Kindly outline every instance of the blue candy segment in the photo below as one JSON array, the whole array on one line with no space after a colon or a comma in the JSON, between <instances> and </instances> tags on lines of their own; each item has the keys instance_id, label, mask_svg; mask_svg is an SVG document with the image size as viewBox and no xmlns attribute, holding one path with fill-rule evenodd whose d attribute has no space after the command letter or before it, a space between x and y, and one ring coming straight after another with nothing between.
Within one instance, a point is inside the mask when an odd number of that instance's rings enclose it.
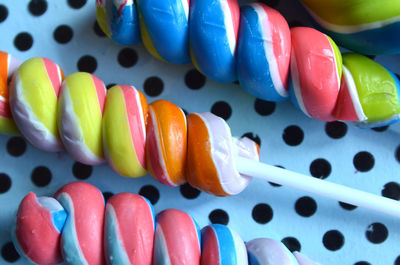
<instances>
[{"instance_id":1,"label":"blue candy segment","mask_svg":"<svg viewBox=\"0 0 400 265\"><path fill-rule=\"evenodd\" d=\"M283 97L277 92L272 80L270 70L270 66L265 53L263 36L262 35L262 25L260 25L257 12L250 6L244 6L241 10L240 32L239 30L237 61L239 82L246 91L256 97L261 99L276 102L287 100L287 97Z\"/></svg>"},{"instance_id":2,"label":"blue candy segment","mask_svg":"<svg viewBox=\"0 0 400 265\"><path fill-rule=\"evenodd\" d=\"M113 40L122 45L135 45L141 42L140 32L139 25L139 21L137 13L135 2L122 6L122 8L116 6L112 0L106 0L106 10L107 16L112 16L106 20L110 21L111 37ZM120 10L117 9L120 8Z\"/></svg>"},{"instance_id":3,"label":"blue candy segment","mask_svg":"<svg viewBox=\"0 0 400 265\"><path fill-rule=\"evenodd\" d=\"M189 44L189 30L188 21L182 1L188 1L186 0L142 0L138 1L138 8L139 8L152 42L158 54L165 60L171 63L178 64L190 63Z\"/></svg>"},{"instance_id":4,"label":"blue candy segment","mask_svg":"<svg viewBox=\"0 0 400 265\"><path fill-rule=\"evenodd\" d=\"M227 226L222 225L218 224L214 224L212 225L211 225L215 232L218 241L220 257L220 265L236 265L237 263L236 249L235 246L234 239L230 230Z\"/></svg>"},{"instance_id":5,"label":"blue candy segment","mask_svg":"<svg viewBox=\"0 0 400 265\"><path fill-rule=\"evenodd\" d=\"M224 13L219 0L202 0L200 1L192 1L190 8L190 21L189 25L190 35L190 43L195 61L200 71L210 78L218 82L233 82L237 80L236 71L236 63L234 54L232 54L228 38L224 20Z\"/></svg>"},{"instance_id":6,"label":"blue candy segment","mask_svg":"<svg viewBox=\"0 0 400 265\"><path fill-rule=\"evenodd\" d=\"M54 226L57 230L60 234L65 224L67 218L67 214L66 211L62 210L54 212L51 213L52 217L52 222Z\"/></svg>"}]
</instances>

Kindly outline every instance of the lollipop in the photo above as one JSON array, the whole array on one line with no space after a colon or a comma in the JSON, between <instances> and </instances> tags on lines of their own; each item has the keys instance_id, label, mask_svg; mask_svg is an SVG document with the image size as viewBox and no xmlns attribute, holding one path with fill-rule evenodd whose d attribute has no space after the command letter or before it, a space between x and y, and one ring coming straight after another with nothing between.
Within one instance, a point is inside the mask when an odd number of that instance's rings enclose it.
<instances>
[{"instance_id":1,"label":"lollipop","mask_svg":"<svg viewBox=\"0 0 400 265\"><path fill-rule=\"evenodd\" d=\"M9 104L9 92L8 85L14 73L20 65L20 61L18 59L7 53L0 51L0 133L11 134L20 134L11 115Z\"/></svg>"},{"instance_id":2,"label":"lollipop","mask_svg":"<svg viewBox=\"0 0 400 265\"><path fill-rule=\"evenodd\" d=\"M111 197L106 206L104 228L104 254L107 264L136 264L140 265L161 264L244 265L257 265L277 264L292 265L297 264L293 256L281 243L271 239L261 238L250 241L247 245L247 249L241 237L232 229L224 225L215 224L204 227L200 232L198 225L191 216L184 212L176 209L168 209L161 212L157 215L156 227L154 230L154 213L151 204L145 199L139 195L130 193L121 193ZM18 238L17 245L27 246L29 250L16 248L21 254L25 254L33 263L41 265L50 264L56 264L61 262L60 249L64 252L65 262L70 265L85 264L103 264L102 258L92 259L95 252L97 257L103 249L98 243L99 239L98 227L104 217L95 209L100 209L99 198L100 191L90 184L82 182L74 182L66 185L57 192L56 197L60 199L62 204L71 199L70 204L78 207L66 208L68 215L65 223L66 214L59 203L53 198L39 198L40 203L45 204L44 208L38 207L34 193L28 194L21 203L17 217L16 229ZM315 264L305 256L297 253L297 258L305 264ZM86 251L73 253L73 249L66 249L66 244ZM48 220L49 210L57 221L49 224ZM66 238L71 236L71 225L78 234L66 241ZM32 233L32 229L40 229L41 233ZM50 233L56 224L57 233ZM85 212L83 205L89 205ZM84 233L91 236L85 238ZM59 244L62 236L63 242Z\"/></svg>"},{"instance_id":3,"label":"lollipop","mask_svg":"<svg viewBox=\"0 0 400 265\"><path fill-rule=\"evenodd\" d=\"M324 1L312 0L302 0L302 1L312 17L330 36L342 46L360 53L376 55L391 54L396 54L400 53L400 23L399 19L400 13L400 3L397 1L386 0L382 1L366 0L361 1L353 0L346 1L328 0Z\"/></svg>"}]
</instances>

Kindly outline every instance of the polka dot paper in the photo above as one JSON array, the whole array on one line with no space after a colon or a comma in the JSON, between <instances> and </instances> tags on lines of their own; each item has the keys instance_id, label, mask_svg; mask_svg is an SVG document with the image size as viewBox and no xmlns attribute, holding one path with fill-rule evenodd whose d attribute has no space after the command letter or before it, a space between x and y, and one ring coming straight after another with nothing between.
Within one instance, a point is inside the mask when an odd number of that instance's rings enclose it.
<instances>
[{"instance_id":1,"label":"polka dot paper","mask_svg":"<svg viewBox=\"0 0 400 265\"><path fill-rule=\"evenodd\" d=\"M149 55L143 46L119 46L105 36L95 21L95 0L59 0L55 1L35 0L6 0L0 2L0 50L7 52L22 60L38 56L47 57L60 65L66 76L78 71L90 72L100 78L109 88L115 84L133 85L143 93L150 103L158 99L166 99L180 106L186 113L210 111L226 120L235 136L247 136L259 143L262 162L336 183L341 184L400 201L400 124L373 129L359 129L350 123L338 122L322 122L308 118L289 102L275 103L257 99L245 92L237 83L222 84L210 80L197 71L192 64L177 65L161 62ZM245 241L260 237L268 237L281 241L292 251L299 251L322 264L400 264L400 235L399 222L396 218L265 181L255 179L240 195L224 198L211 196L186 184L172 189L159 183L148 175L138 179L125 178L115 174L108 165L88 166L75 161L65 152L57 153L48 153L37 150L21 137L0 135L0 256L0 264L28 264L27 260L19 256L11 242L10 234L18 204L27 193L32 191L41 196L51 196L63 185L72 181L80 180L94 184L102 191L106 200L114 194L122 192L135 192L149 199L157 213L168 208L176 208L187 212L193 216L201 227L214 223L226 224L239 233ZM297 0L266 0L261 2L279 10L291 26L310 25L309 18ZM373 59L400 75L400 61L398 56L378 56Z\"/></svg>"}]
</instances>

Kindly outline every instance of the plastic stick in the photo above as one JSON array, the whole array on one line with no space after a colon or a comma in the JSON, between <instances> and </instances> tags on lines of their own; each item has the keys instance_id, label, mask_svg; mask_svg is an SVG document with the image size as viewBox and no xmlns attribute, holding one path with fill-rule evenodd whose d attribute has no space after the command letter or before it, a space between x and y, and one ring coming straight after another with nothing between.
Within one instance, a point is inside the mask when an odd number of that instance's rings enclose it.
<instances>
[{"instance_id":1,"label":"plastic stick","mask_svg":"<svg viewBox=\"0 0 400 265\"><path fill-rule=\"evenodd\" d=\"M277 167L240 157L236 157L237 168L239 172L245 175L266 180L278 184L294 188L333 199L350 204L362 207L390 215L400 218L400 202L395 200L376 195L363 191L330 182L291 171Z\"/></svg>"}]
</instances>

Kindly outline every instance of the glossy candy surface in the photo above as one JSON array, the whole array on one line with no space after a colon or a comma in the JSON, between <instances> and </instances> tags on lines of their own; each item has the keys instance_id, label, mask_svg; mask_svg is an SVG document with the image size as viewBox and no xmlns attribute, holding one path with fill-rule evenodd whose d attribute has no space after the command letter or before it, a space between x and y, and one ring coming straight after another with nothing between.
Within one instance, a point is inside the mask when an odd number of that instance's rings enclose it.
<instances>
[{"instance_id":1,"label":"glossy candy surface","mask_svg":"<svg viewBox=\"0 0 400 265\"><path fill-rule=\"evenodd\" d=\"M187 145L187 127L185 114L177 105L165 100L159 100L149 104L148 120L146 136L146 154L147 168L150 174L160 182L169 186L177 186L186 183L185 172Z\"/></svg>"},{"instance_id":2,"label":"glossy candy surface","mask_svg":"<svg viewBox=\"0 0 400 265\"><path fill-rule=\"evenodd\" d=\"M238 31L239 30L240 12L237 0L193 0L190 4L189 28L192 62L198 69L208 77L219 82L232 82L237 80L236 67L236 61L235 57Z\"/></svg>"},{"instance_id":3,"label":"glossy candy surface","mask_svg":"<svg viewBox=\"0 0 400 265\"><path fill-rule=\"evenodd\" d=\"M248 259L245 244L238 234L233 230L226 226L218 224L215 224L204 227L201 231L202 241L202 246L201 265L207 265L211 264L216 265L248 265Z\"/></svg>"},{"instance_id":4,"label":"glossy candy surface","mask_svg":"<svg viewBox=\"0 0 400 265\"><path fill-rule=\"evenodd\" d=\"M103 144L105 156L108 162L113 169L122 176L133 177L139 177L146 174L145 148L146 134L146 125L148 108L146 99L141 92L130 86L124 85L116 85L109 89L107 93L102 128L103 126Z\"/></svg>"},{"instance_id":5,"label":"glossy candy surface","mask_svg":"<svg viewBox=\"0 0 400 265\"><path fill-rule=\"evenodd\" d=\"M50 152L57 152L63 149L59 136L57 128L57 102L60 89L63 78L63 74L59 66L47 58L35 57L24 62L17 70L10 88L10 107L14 120L23 136L34 146L39 149Z\"/></svg>"},{"instance_id":6,"label":"glossy candy surface","mask_svg":"<svg viewBox=\"0 0 400 265\"><path fill-rule=\"evenodd\" d=\"M372 60L362 55L351 53L343 54L344 72L341 89L336 107L334 113L334 117L339 120L352 121L356 121L358 126L365 127L372 127L388 125L397 121L400 117L400 100L399 96L400 88L400 83L397 77L391 72L384 67Z\"/></svg>"},{"instance_id":7,"label":"glossy candy surface","mask_svg":"<svg viewBox=\"0 0 400 265\"><path fill-rule=\"evenodd\" d=\"M12 117L9 104L9 84L14 73L17 69L21 63L18 59L11 55L7 53L0 51L0 133L11 134L19 134L19 131Z\"/></svg>"},{"instance_id":8,"label":"glossy candy surface","mask_svg":"<svg viewBox=\"0 0 400 265\"><path fill-rule=\"evenodd\" d=\"M106 208L104 231L104 243L105 255L107 264L125 264L148 265L152 264L154 230L155 230L154 211L152 205L143 197L139 195L131 193L121 193L111 197L107 203Z\"/></svg>"},{"instance_id":9,"label":"glossy candy surface","mask_svg":"<svg viewBox=\"0 0 400 265\"><path fill-rule=\"evenodd\" d=\"M319 120L328 121L333 121L332 112L335 106L339 92L342 72L342 58L339 50L335 43L326 35L312 28L300 27L291 29L292 42L290 87L290 95L292 102L308 116Z\"/></svg>"},{"instance_id":10,"label":"glossy candy surface","mask_svg":"<svg viewBox=\"0 0 400 265\"><path fill-rule=\"evenodd\" d=\"M69 214L62 232L62 245L61 247L64 259L69 264L73 265L84 264L99 265L104 264L103 235L105 205L102 193L95 187L89 183L81 182L71 182L56 192L55 197Z\"/></svg>"},{"instance_id":11,"label":"glossy candy surface","mask_svg":"<svg viewBox=\"0 0 400 265\"><path fill-rule=\"evenodd\" d=\"M234 158L234 150L230 128L223 119L210 113L192 113L187 116L188 122L188 157L187 155L188 171L187 180L191 185L209 193L219 196L226 196L240 193L249 183L252 178L240 176L236 168Z\"/></svg>"},{"instance_id":12,"label":"glossy candy surface","mask_svg":"<svg viewBox=\"0 0 400 265\"><path fill-rule=\"evenodd\" d=\"M99 25L105 34L116 42L121 45L134 45L141 42L141 38L140 37L139 22L136 5L134 0L96 0L96 17Z\"/></svg>"},{"instance_id":13,"label":"glossy candy surface","mask_svg":"<svg viewBox=\"0 0 400 265\"><path fill-rule=\"evenodd\" d=\"M277 264L284 265L299 265L292 253L279 241L267 238L258 238L250 241L246 243L247 253L248 253L249 265L273 265Z\"/></svg>"},{"instance_id":14,"label":"glossy candy surface","mask_svg":"<svg viewBox=\"0 0 400 265\"><path fill-rule=\"evenodd\" d=\"M174 209L169 209L163 211L157 215L154 247L153 264L168 264L172 265L187 264L196 265L200 264L200 231L198 225L191 216L184 212Z\"/></svg>"},{"instance_id":15,"label":"glossy candy surface","mask_svg":"<svg viewBox=\"0 0 400 265\"><path fill-rule=\"evenodd\" d=\"M340 45L344 47L363 54L379 55L390 54L400 54L400 1L386 0L379 1L373 0L326 0L322 1L318 0L302 0L302 1L314 19L326 32L330 36Z\"/></svg>"},{"instance_id":16,"label":"glossy candy surface","mask_svg":"<svg viewBox=\"0 0 400 265\"><path fill-rule=\"evenodd\" d=\"M12 232L12 236L14 244L20 253L33 263L45 265L60 264L63 260L60 249L61 232L67 217L67 213L56 199L49 197L37 197L32 191L21 201L17 214L15 227Z\"/></svg>"},{"instance_id":17,"label":"glossy candy surface","mask_svg":"<svg viewBox=\"0 0 400 265\"><path fill-rule=\"evenodd\" d=\"M104 163L102 143L102 120L106 91L104 83L94 75L82 72L77 72L66 77L62 84L61 90L58 103L57 120L60 137L66 149L74 159L84 164L91 165L96 165Z\"/></svg>"},{"instance_id":18,"label":"glossy candy surface","mask_svg":"<svg viewBox=\"0 0 400 265\"><path fill-rule=\"evenodd\" d=\"M296 250L293 254L297 261L299 265L319 265L319 263L315 262L305 255L297 251Z\"/></svg>"},{"instance_id":19,"label":"glossy candy surface","mask_svg":"<svg viewBox=\"0 0 400 265\"><path fill-rule=\"evenodd\" d=\"M252 3L241 8L240 30L238 38L237 57L238 78L241 85L249 93L260 99L276 102L286 100L288 96L288 87L289 69L291 46L291 40L289 27L286 21L279 12L261 3Z\"/></svg>"},{"instance_id":20,"label":"glossy candy surface","mask_svg":"<svg viewBox=\"0 0 400 265\"><path fill-rule=\"evenodd\" d=\"M179 64L190 63L189 46L189 26L188 22L189 12L189 0L165 0L161 1L157 0L138 0L137 2L140 21L140 26L143 42L147 50L155 57L172 63Z\"/></svg>"}]
</instances>

